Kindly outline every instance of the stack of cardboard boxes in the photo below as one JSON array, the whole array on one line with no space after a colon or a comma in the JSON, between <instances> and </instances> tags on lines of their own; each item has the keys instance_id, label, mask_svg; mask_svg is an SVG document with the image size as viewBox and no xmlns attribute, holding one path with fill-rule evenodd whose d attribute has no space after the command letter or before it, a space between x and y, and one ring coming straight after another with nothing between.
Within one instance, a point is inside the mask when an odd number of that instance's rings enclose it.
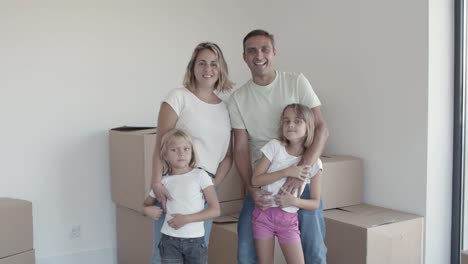
<instances>
[{"instance_id":1,"label":"stack of cardboard boxes","mask_svg":"<svg viewBox=\"0 0 468 264\"><path fill-rule=\"evenodd\" d=\"M329 264L378 263L421 263L423 218L419 216L370 205L362 204L363 190L363 168L362 161L354 156L321 156L323 164L322 189L323 207L325 211L327 256ZM153 230L152 221L141 214L142 203L150 188L152 163L156 132L155 128L120 127L110 130L110 154L112 189L112 198L117 206L117 243L119 264L134 263L147 263L151 254ZM222 217L214 220L209 247L209 262L214 264L221 263L236 263L237 239L237 215L241 207L245 191L241 179L234 166L220 187L219 198L221 203ZM286 263L277 244L275 252L275 263Z\"/></svg>"},{"instance_id":2,"label":"stack of cardboard boxes","mask_svg":"<svg viewBox=\"0 0 468 264\"><path fill-rule=\"evenodd\" d=\"M32 211L32 206L31 202L17 199L5 198L0 198L0 264L35 264L35 256L33 246L33 234Z\"/></svg>"}]
</instances>

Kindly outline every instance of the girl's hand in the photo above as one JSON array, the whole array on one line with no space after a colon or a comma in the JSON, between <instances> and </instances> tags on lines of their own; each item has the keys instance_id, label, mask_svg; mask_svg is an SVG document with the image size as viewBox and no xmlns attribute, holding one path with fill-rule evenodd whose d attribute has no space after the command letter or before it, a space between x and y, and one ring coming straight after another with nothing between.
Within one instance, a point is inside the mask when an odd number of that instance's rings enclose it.
<instances>
[{"instance_id":1,"label":"girl's hand","mask_svg":"<svg viewBox=\"0 0 468 264\"><path fill-rule=\"evenodd\" d=\"M281 194L277 194L275 197L275 203L282 208L292 206L294 206L297 198L294 196L288 191L283 187L281 187Z\"/></svg>"},{"instance_id":2,"label":"girl's hand","mask_svg":"<svg viewBox=\"0 0 468 264\"><path fill-rule=\"evenodd\" d=\"M294 165L289 167L286 169L286 176L291 177L293 177L303 181L306 179L309 173L309 171L311 167L310 165L304 165L296 166L298 165Z\"/></svg>"},{"instance_id":3,"label":"girl's hand","mask_svg":"<svg viewBox=\"0 0 468 264\"><path fill-rule=\"evenodd\" d=\"M161 215L163 210L160 207L156 206L145 206L143 209L143 214L147 216L154 220L158 220L159 219Z\"/></svg>"},{"instance_id":4,"label":"girl's hand","mask_svg":"<svg viewBox=\"0 0 468 264\"><path fill-rule=\"evenodd\" d=\"M172 214L172 219L168 221L169 226L177 230L178 229L182 227L188 223L189 223L188 219L187 219L186 215L178 214Z\"/></svg>"},{"instance_id":5,"label":"girl's hand","mask_svg":"<svg viewBox=\"0 0 468 264\"><path fill-rule=\"evenodd\" d=\"M161 182L153 184L153 191L155 192L156 198L162 205L164 210L166 210L166 201L168 200L172 200L172 197L167 190L164 185Z\"/></svg>"}]
</instances>

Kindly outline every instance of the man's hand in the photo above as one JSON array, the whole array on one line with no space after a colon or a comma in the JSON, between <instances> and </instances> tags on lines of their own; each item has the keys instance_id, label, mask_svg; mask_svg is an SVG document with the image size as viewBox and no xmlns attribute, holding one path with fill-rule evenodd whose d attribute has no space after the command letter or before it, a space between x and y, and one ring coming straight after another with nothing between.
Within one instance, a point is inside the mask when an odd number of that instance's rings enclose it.
<instances>
[{"instance_id":1,"label":"man's hand","mask_svg":"<svg viewBox=\"0 0 468 264\"><path fill-rule=\"evenodd\" d=\"M275 203L282 208L295 205L295 200L298 199L294 196L283 187L281 187L281 189L282 193L275 196Z\"/></svg>"},{"instance_id":2,"label":"man's hand","mask_svg":"<svg viewBox=\"0 0 468 264\"><path fill-rule=\"evenodd\" d=\"M168 221L169 226L177 230L178 229L182 227L188 223L188 219L187 219L186 215L178 214L172 214L172 219Z\"/></svg>"},{"instance_id":3,"label":"man's hand","mask_svg":"<svg viewBox=\"0 0 468 264\"><path fill-rule=\"evenodd\" d=\"M172 200L172 196L169 193L165 187L161 182L157 183L154 183L152 186L154 192L156 196L156 198L162 205L165 212L166 210L166 201L168 200Z\"/></svg>"},{"instance_id":4,"label":"man's hand","mask_svg":"<svg viewBox=\"0 0 468 264\"><path fill-rule=\"evenodd\" d=\"M156 206L145 206L143 209L143 214L147 216L154 220L158 220L159 219L161 215L163 210L160 207Z\"/></svg>"},{"instance_id":5,"label":"man's hand","mask_svg":"<svg viewBox=\"0 0 468 264\"><path fill-rule=\"evenodd\" d=\"M256 207L261 208L259 209L264 210L272 206L272 200L267 197L271 197L272 193L261 189L260 188L250 187L249 192L254 202Z\"/></svg>"},{"instance_id":6,"label":"man's hand","mask_svg":"<svg viewBox=\"0 0 468 264\"><path fill-rule=\"evenodd\" d=\"M291 177L304 181L307 177L309 173L309 171L311 167L310 165L293 165L289 167L288 167L285 172L286 172L286 176Z\"/></svg>"},{"instance_id":7,"label":"man's hand","mask_svg":"<svg viewBox=\"0 0 468 264\"><path fill-rule=\"evenodd\" d=\"M301 196L301 192L303 184L304 184L303 180L298 180L300 179L288 177L286 181L283 185L278 194L282 194L286 191L291 194L294 193L296 193L298 198Z\"/></svg>"}]
</instances>

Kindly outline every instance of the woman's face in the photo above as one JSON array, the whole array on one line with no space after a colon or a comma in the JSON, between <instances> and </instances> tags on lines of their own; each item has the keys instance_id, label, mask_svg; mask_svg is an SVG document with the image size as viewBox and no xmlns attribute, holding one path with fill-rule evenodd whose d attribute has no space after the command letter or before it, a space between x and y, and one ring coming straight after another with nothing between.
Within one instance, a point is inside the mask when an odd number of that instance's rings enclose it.
<instances>
[{"instance_id":1,"label":"woman's face","mask_svg":"<svg viewBox=\"0 0 468 264\"><path fill-rule=\"evenodd\" d=\"M199 52L197 57L195 61L194 69L194 73L196 81L197 88L201 88L205 87L214 88L215 83L218 81L219 76L218 67L219 67L217 58L216 54L212 51L208 49L204 49Z\"/></svg>"}]
</instances>

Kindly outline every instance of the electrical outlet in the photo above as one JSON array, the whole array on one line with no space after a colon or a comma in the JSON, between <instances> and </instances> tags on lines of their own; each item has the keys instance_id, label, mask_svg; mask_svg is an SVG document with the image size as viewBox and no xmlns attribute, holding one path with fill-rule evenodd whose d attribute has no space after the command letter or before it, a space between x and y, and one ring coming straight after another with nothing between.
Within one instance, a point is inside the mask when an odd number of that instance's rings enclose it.
<instances>
[{"instance_id":1,"label":"electrical outlet","mask_svg":"<svg viewBox=\"0 0 468 264\"><path fill-rule=\"evenodd\" d=\"M81 237L81 226L79 225L74 225L76 226L72 226L70 234L70 239L77 239Z\"/></svg>"}]
</instances>

